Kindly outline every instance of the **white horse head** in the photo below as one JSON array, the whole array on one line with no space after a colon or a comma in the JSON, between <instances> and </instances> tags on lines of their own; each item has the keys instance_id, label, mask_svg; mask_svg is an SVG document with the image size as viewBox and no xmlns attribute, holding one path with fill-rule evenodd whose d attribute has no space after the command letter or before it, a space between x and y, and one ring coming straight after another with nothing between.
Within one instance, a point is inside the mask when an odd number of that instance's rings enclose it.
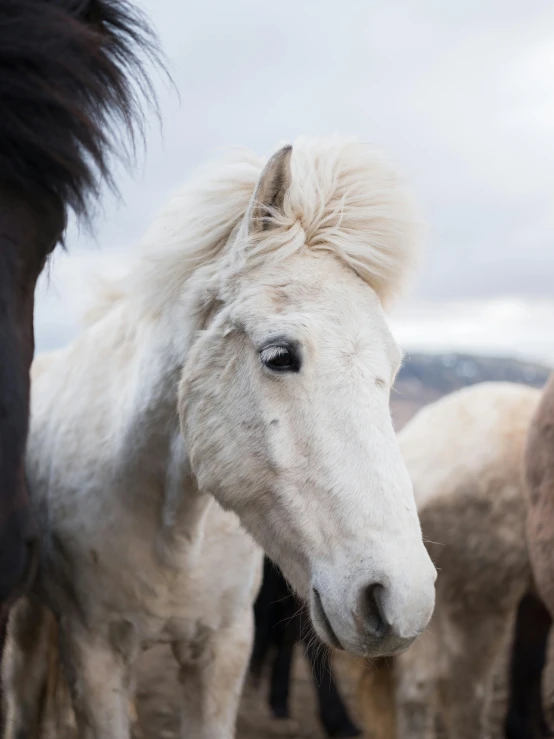
<instances>
[{"instance_id":1,"label":"white horse head","mask_svg":"<svg viewBox=\"0 0 554 739\"><path fill-rule=\"evenodd\" d=\"M181 381L179 407L182 427L199 489L213 494L222 506L237 513L243 524L279 566L301 596L308 600L312 619L319 636L329 644L367 655L391 654L407 647L427 625L433 611L435 571L423 544L411 483L401 456L390 417L389 395L401 358L385 319L381 304L398 290L414 253L414 224L410 204L389 167L372 149L358 142L335 139L303 139L277 152L262 171L253 169L252 159L234 164L236 181L226 196L245 191L245 172L256 171L256 186L243 217L228 225L229 237L214 256L197 290L202 326L189 352ZM213 225L219 230L220 212Z\"/></svg>"}]
</instances>

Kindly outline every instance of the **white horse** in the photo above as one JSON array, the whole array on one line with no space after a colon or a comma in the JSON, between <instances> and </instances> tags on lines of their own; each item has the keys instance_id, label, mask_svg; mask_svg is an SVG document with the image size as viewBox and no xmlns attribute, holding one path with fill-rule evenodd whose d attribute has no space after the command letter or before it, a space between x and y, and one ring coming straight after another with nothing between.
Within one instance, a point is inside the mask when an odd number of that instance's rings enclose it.
<instances>
[{"instance_id":1,"label":"white horse","mask_svg":"<svg viewBox=\"0 0 554 739\"><path fill-rule=\"evenodd\" d=\"M263 169L260 159L245 152L205 174L177 195L155 223L137 268L107 293L89 328L68 347L35 363L28 461L29 481L44 530L44 556L36 590L58 617L61 651L70 680L80 739L126 739L129 735L128 700L135 658L143 647L162 640L171 643L183 679L182 736L191 739L227 739L234 735L235 718L252 637L252 605L259 582L261 552L247 532L276 560L308 606L317 632L326 643L363 655L391 654L407 647L427 625L433 611L435 571L423 545L411 484L401 457L389 414L389 394L401 357L385 321L382 303L398 290L413 256L415 230L411 206L391 169L372 149L355 141L303 139L278 151ZM33 701L15 694L30 671L33 656L24 629L37 623L36 607L26 606L11 630L17 641L10 676L13 735L24 736L33 722Z\"/></svg>"}]
</instances>

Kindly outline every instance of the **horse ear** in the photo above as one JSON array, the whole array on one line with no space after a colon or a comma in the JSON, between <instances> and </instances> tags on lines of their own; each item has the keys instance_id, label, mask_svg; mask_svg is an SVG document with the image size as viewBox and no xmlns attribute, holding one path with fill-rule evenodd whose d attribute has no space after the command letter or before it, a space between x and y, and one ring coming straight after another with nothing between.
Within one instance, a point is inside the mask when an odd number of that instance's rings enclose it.
<instances>
[{"instance_id":1,"label":"horse ear","mask_svg":"<svg viewBox=\"0 0 554 739\"><path fill-rule=\"evenodd\" d=\"M275 227L274 216L282 210L284 199L291 182L290 162L292 151L292 145L287 145L274 154L263 169L250 205L248 220L248 230L251 235L270 230Z\"/></svg>"}]
</instances>

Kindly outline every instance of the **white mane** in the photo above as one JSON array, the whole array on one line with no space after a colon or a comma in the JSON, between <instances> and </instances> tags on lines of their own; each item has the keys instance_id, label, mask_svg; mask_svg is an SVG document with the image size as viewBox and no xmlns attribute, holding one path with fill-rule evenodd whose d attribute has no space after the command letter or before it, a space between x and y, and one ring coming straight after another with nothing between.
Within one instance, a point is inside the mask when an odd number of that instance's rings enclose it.
<instances>
[{"instance_id":1,"label":"white mane","mask_svg":"<svg viewBox=\"0 0 554 739\"><path fill-rule=\"evenodd\" d=\"M328 138L299 138L293 144L291 162L291 183L284 200L282 212L273 214L275 228L247 237L245 230L240 231L243 238L229 239L246 214L264 165L263 160L245 149L235 150L223 160L202 169L196 178L179 190L157 217L143 240L137 265L123 281L106 284L89 319L93 321L107 311L112 304L126 296L137 301L146 313L158 313L177 298L186 282L198 268L211 266L215 272L224 253L240 271L252 269L269 260L279 261L305 248L330 252L352 269L375 290L383 303L399 292L414 262L418 230L411 203L396 174L380 152L356 140L336 136Z\"/></svg>"}]
</instances>

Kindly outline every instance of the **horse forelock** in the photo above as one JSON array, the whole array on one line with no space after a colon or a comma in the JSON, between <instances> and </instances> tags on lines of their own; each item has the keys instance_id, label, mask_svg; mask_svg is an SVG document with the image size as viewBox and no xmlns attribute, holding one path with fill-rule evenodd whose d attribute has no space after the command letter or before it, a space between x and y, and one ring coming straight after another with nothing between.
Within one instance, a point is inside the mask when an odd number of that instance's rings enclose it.
<instances>
[{"instance_id":1,"label":"horse forelock","mask_svg":"<svg viewBox=\"0 0 554 739\"><path fill-rule=\"evenodd\" d=\"M144 16L126 0L3 0L0 9L0 185L35 196L54 196L66 208L70 208L80 215L88 215L90 200L97 196L101 181L106 180L114 187L108 160L112 153L129 158L134 153L136 136L142 134L143 116L140 104L144 98L155 107L155 100L145 60L159 60L157 41ZM130 137L125 138L121 126Z\"/></svg>"},{"instance_id":2,"label":"horse forelock","mask_svg":"<svg viewBox=\"0 0 554 739\"><path fill-rule=\"evenodd\" d=\"M140 312L156 314L179 298L186 283L196 276L221 278L225 281L288 258L304 249L330 253L352 269L375 290L384 304L400 291L415 261L420 227L411 200L395 172L380 152L356 140L336 136L327 138L300 138L292 146L291 177L279 209L267 208L271 225L270 229L249 230L248 217L256 190L263 172L263 160L244 148L235 150L223 160L204 168L195 179L178 191L154 221L139 250L138 265L116 288L103 288L98 307L92 313L95 320L126 295L134 298Z\"/></svg>"},{"instance_id":3,"label":"horse forelock","mask_svg":"<svg viewBox=\"0 0 554 739\"><path fill-rule=\"evenodd\" d=\"M292 146L290 183L280 209L271 213L274 228L255 231L250 238L236 243L247 266L255 267L267 261L280 260L303 249L330 253L355 272L374 289L385 304L401 290L415 262L421 229L411 198L396 172L383 155L371 146L352 138L334 136L325 138L299 138Z\"/></svg>"}]
</instances>

